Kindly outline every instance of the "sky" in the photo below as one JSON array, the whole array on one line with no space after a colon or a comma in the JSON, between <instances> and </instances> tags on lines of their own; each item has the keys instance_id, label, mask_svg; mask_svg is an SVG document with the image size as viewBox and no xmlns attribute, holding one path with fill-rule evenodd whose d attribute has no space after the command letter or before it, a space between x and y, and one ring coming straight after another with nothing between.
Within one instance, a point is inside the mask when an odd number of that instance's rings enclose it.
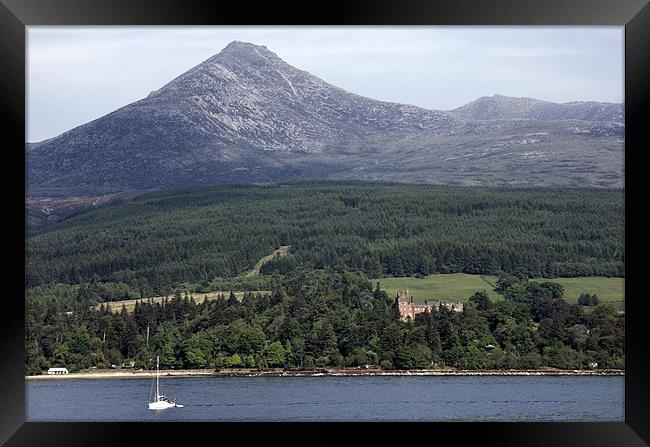
<instances>
[{"instance_id":1,"label":"sky","mask_svg":"<svg viewBox=\"0 0 650 447\"><path fill-rule=\"evenodd\" d=\"M36 142L53 137L146 96L189 69L222 50L230 41L237 40L265 46L287 62L332 84L358 94L380 100L410 104L430 109L449 110L481 97L495 94L535 98L555 102L586 101L624 102L624 27L492 27L488 26L400 27L237 27L233 26L187 27L99 27L28 26L27 31L27 142Z\"/></svg>"}]
</instances>

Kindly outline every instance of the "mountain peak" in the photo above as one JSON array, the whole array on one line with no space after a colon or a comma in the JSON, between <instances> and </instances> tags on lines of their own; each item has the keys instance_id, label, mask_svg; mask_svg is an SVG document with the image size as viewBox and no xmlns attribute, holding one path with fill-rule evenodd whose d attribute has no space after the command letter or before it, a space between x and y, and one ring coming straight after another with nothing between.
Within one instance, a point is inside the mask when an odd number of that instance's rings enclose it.
<instances>
[{"instance_id":1,"label":"mountain peak","mask_svg":"<svg viewBox=\"0 0 650 447\"><path fill-rule=\"evenodd\" d=\"M266 48L268 47L261 45L256 45L250 42L236 41L232 41L217 54L216 57L241 57L249 59L254 58L276 59L279 57L274 53Z\"/></svg>"},{"instance_id":2,"label":"mountain peak","mask_svg":"<svg viewBox=\"0 0 650 447\"><path fill-rule=\"evenodd\" d=\"M529 97L508 96L496 93L491 96L484 96L477 99L476 101L492 101L513 102L546 102L535 98Z\"/></svg>"},{"instance_id":3,"label":"mountain peak","mask_svg":"<svg viewBox=\"0 0 650 447\"><path fill-rule=\"evenodd\" d=\"M249 42L234 40L224 47L224 50L240 48L246 48L250 49L255 48L267 49L267 47L263 45L257 45L250 42Z\"/></svg>"},{"instance_id":4,"label":"mountain peak","mask_svg":"<svg viewBox=\"0 0 650 447\"><path fill-rule=\"evenodd\" d=\"M214 93L214 88L223 89L222 82L238 82L242 85L242 80L259 80L264 74L269 72L269 67L275 68L289 66L283 60L265 46L242 41L235 40L226 45L222 50L171 81L159 89L150 93L146 98L151 99L166 94L177 95L179 91L192 96L200 95L206 91L212 90L209 94Z\"/></svg>"}]
</instances>

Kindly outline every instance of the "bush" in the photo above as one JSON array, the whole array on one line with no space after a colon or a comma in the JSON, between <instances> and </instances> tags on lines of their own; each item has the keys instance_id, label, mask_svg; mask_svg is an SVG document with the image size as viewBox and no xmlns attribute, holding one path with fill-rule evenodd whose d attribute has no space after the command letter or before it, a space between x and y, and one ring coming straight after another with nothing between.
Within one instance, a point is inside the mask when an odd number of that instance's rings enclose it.
<instances>
[{"instance_id":1,"label":"bush","mask_svg":"<svg viewBox=\"0 0 650 447\"><path fill-rule=\"evenodd\" d=\"M580 367L580 360L577 352L567 346L557 343L544 348L544 361L549 366L561 369L575 369Z\"/></svg>"},{"instance_id":2,"label":"bush","mask_svg":"<svg viewBox=\"0 0 650 447\"><path fill-rule=\"evenodd\" d=\"M588 306L595 306L599 304L599 300L596 294L592 295L591 295L587 293L582 293L578 299L578 303L579 305Z\"/></svg>"},{"instance_id":3,"label":"bush","mask_svg":"<svg viewBox=\"0 0 650 447\"><path fill-rule=\"evenodd\" d=\"M302 367L302 368L307 370L314 369L315 365L313 356L309 355L307 355L303 358Z\"/></svg>"},{"instance_id":4,"label":"bush","mask_svg":"<svg viewBox=\"0 0 650 447\"><path fill-rule=\"evenodd\" d=\"M127 298L130 300L134 300L134 299L138 300L142 298L140 293L136 291L128 291L127 294Z\"/></svg>"},{"instance_id":5,"label":"bush","mask_svg":"<svg viewBox=\"0 0 650 447\"><path fill-rule=\"evenodd\" d=\"M223 363L226 368L236 367L240 367L243 363L241 357L237 354L235 354L231 356L226 358Z\"/></svg>"},{"instance_id":6,"label":"bush","mask_svg":"<svg viewBox=\"0 0 650 447\"><path fill-rule=\"evenodd\" d=\"M536 352L531 352L521 357L519 363L519 367L526 369L540 369L542 362L542 358L540 354Z\"/></svg>"},{"instance_id":7,"label":"bush","mask_svg":"<svg viewBox=\"0 0 650 447\"><path fill-rule=\"evenodd\" d=\"M205 280L200 283L200 284L195 287L194 286L193 292L198 293L206 293L211 291L211 287L210 283L206 280Z\"/></svg>"},{"instance_id":8,"label":"bush","mask_svg":"<svg viewBox=\"0 0 650 447\"><path fill-rule=\"evenodd\" d=\"M393 370L394 368L393 363L389 360L382 360L380 363L380 368L383 370Z\"/></svg>"},{"instance_id":9,"label":"bush","mask_svg":"<svg viewBox=\"0 0 650 447\"><path fill-rule=\"evenodd\" d=\"M354 367L359 366L363 366L367 364L369 360L365 350L361 348L355 348L352 352L345 360L345 365Z\"/></svg>"},{"instance_id":10,"label":"bush","mask_svg":"<svg viewBox=\"0 0 650 447\"><path fill-rule=\"evenodd\" d=\"M502 293L504 292L514 285L521 283L520 279L512 275L503 274L499 276L497 282L497 286L495 290Z\"/></svg>"},{"instance_id":11,"label":"bush","mask_svg":"<svg viewBox=\"0 0 650 447\"><path fill-rule=\"evenodd\" d=\"M600 304L595 307L593 314L600 317L604 319L608 319L613 320L618 316L618 310L615 305L608 303Z\"/></svg>"},{"instance_id":12,"label":"bush","mask_svg":"<svg viewBox=\"0 0 650 447\"><path fill-rule=\"evenodd\" d=\"M321 356L316 359L315 363L317 367L322 367L329 366L330 362L330 358L327 356Z\"/></svg>"}]
</instances>

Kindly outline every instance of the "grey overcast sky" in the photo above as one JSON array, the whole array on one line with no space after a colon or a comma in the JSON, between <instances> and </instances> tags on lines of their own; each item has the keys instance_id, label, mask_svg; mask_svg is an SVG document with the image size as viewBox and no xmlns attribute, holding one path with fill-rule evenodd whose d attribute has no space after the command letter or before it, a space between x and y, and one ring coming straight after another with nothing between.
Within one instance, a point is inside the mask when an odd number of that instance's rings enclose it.
<instances>
[{"instance_id":1,"label":"grey overcast sky","mask_svg":"<svg viewBox=\"0 0 650 447\"><path fill-rule=\"evenodd\" d=\"M219 51L234 39L266 46L287 62L349 91L376 99L411 104L426 108L446 110L458 107L479 97L496 94L536 98L556 102L585 101L622 102L624 97L624 27L276 27L84 27L30 26L27 30L27 141L34 142L53 137L141 98Z\"/></svg>"}]
</instances>

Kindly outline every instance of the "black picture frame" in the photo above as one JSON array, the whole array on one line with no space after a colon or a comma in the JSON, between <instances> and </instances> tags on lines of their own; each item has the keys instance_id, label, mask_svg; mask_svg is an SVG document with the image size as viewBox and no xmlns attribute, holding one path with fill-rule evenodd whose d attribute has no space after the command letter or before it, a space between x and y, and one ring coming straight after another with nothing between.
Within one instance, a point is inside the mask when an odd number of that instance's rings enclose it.
<instances>
[{"instance_id":1,"label":"black picture frame","mask_svg":"<svg viewBox=\"0 0 650 447\"><path fill-rule=\"evenodd\" d=\"M304 3L290 6L269 2L254 5L242 2L149 0L0 0L0 96L5 157L10 156L2 177L5 206L1 222L6 247L3 292L3 320L0 326L2 360L0 441L8 446L39 445L103 445L130 444L135 435L143 435L152 442L226 442L229 434L246 439L254 433L283 442L342 442L356 440L366 443L377 442L392 434L402 434L402 442L417 442L414 433L425 435L440 442L445 438L457 444L473 439L483 445L541 445L640 446L650 444L650 381L647 299L643 294L645 229L647 225L642 217L644 203L643 152L648 150L642 113L650 98L648 58L650 54L650 7L647 0L582 0L520 1L514 0L374 1L327 2L320 5ZM250 431L245 424L190 423L145 424L95 423L25 423L24 384L24 281L24 265L19 265L24 256L25 216L24 188L25 178L25 27L31 25L268 25L614 25L625 26L625 106L626 128L625 146L626 342L625 423L463 423L419 423L407 428L393 424L338 424L355 429L351 438L327 424L259 424L259 430Z\"/></svg>"}]
</instances>

